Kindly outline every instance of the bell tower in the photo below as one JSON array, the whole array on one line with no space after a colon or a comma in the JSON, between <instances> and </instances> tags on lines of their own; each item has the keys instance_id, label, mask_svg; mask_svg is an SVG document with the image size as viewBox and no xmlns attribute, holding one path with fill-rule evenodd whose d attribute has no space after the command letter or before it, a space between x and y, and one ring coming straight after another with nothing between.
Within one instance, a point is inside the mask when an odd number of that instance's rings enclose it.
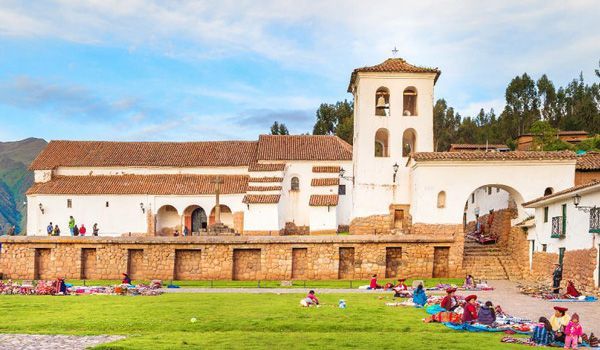
<instances>
[{"instance_id":1,"label":"bell tower","mask_svg":"<svg viewBox=\"0 0 600 350\"><path fill-rule=\"evenodd\" d=\"M410 204L411 196L409 158L411 153L433 151L433 98L434 86L440 74L439 69L415 66L400 58L391 58L378 65L354 69L352 73L348 90L354 97L353 175L354 173L353 218L375 215L389 214L394 206L406 207Z\"/></svg>"}]
</instances>

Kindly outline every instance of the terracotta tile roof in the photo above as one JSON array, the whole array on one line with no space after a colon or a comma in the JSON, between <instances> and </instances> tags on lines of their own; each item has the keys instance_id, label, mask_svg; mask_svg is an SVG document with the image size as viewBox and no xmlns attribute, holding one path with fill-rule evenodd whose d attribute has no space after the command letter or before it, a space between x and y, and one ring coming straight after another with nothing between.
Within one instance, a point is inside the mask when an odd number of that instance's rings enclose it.
<instances>
[{"instance_id":1,"label":"terracotta tile roof","mask_svg":"<svg viewBox=\"0 0 600 350\"><path fill-rule=\"evenodd\" d=\"M441 72L438 68L421 67L413 65L407 62L401 58L390 58L377 65L357 68L352 72L350 82L348 88L348 92L352 92L352 87L354 84L358 73L363 72L393 72L416 73L436 73L434 84L440 76Z\"/></svg>"},{"instance_id":2,"label":"terracotta tile roof","mask_svg":"<svg viewBox=\"0 0 600 350\"><path fill-rule=\"evenodd\" d=\"M523 206L529 206L538 202L542 201L567 194L591 187L597 186L600 190L600 181L594 180L588 183L576 186L560 191L554 193L546 196L539 197L533 200L523 203Z\"/></svg>"},{"instance_id":3,"label":"terracotta tile roof","mask_svg":"<svg viewBox=\"0 0 600 350\"><path fill-rule=\"evenodd\" d=\"M559 131L558 134L559 136L576 135L588 135L588 132L586 131ZM519 137L524 136L533 136L536 134L530 133L525 133L520 135L519 136Z\"/></svg>"},{"instance_id":4,"label":"terracotta tile roof","mask_svg":"<svg viewBox=\"0 0 600 350\"><path fill-rule=\"evenodd\" d=\"M413 154L412 158L417 161L444 161L448 160L467 161L496 160L563 160L576 159L576 154L571 151L543 152L541 151L522 151L500 152L467 151L465 152L418 152Z\"/></svg>"},{"instance_id":5,"label":"terracotta tile roof","mask_svg":"<svg viewBox=\"0 0 600 350\"><path fill-rule=\"evenodd\" d=\"M309 205L312 206L337 206L339 197L336 193L332 195L312 195L310 196Z\"/></svg>"},{"instance_id":6,"label":"terracotta tile roof","mask_svg":"<svg viewBox=\"0 0 600 350\"><path fill-rule=\"evenodd\" d=\"M311 186L335 186L339 185L339 178L313 178L311 181Z\"/></svg>"},{"instance_id":7,"label":"terracotta tile roof","mask_svg":"<svg viewBox=\"0 0 600 350\"><path fill-rule=\"evenodd\" d=\"M576 169L579 171L591 171L600 170L600 152L587 152L587 153L578 157L577 162Z\"/></svg>"},{"instance_id":8,"label":"terracotta tile roof","mask_svg":"<svg viewBox=\"0 0 600 350\"><path fill-rule=\"evenodd\" d=\"M258 163L254 163L250 165L249 166L248 170L252 172L269 171L281 171L285 170L285 165L284 163L276 164L278 163L264 164Z\"/></svg>"},{"instance_id":9,"label":"terracotta tile roof","mask_svg":"<svg viewBox=\"0 0 600 350\"><path fill-rule=\"evenodd\" d=\"M312 168L312 172L315 173L339 173L340 169L340 166L315 166Z\"/></svg>"},{"instance_id":10,"label":"terracotta tile roof","mask_svg":"<svg viewBox=\"0 0 600 350\"><path fill-rule=\"evenodd\" d=\"M451 145L450 151L463 149L476 150L486 150L486 148L492 150L500 148L509 148L507 145L503 144L452 144Z\"/></svg>"},{"instance_id":11,"label":"terracotta tile roof","mask_svg":"<svg viewBox=\"0 0 600 350\"><path fill-rule=\"evenodd\" d=\"M250 179L249 177L249 182L258 183L267 183L282 182L284 178L280 177L251 177Z\"/></svg>"},{"instance_id":12,"label":"terracotta tile roof","mask_svg":"<svg viewBox=\"0 0 600 350\"><path fill-rule=\"evenodd\" d=\"M246 166L255 161L257 142L251 141L184 142L118 142L96 141L51 141L32 163L30 170L53 169L60 166L69 167L102 167L125 166L155 166L178 167L217 166Z\"/></svg>"},{"instance_id":13,"label":"terracotta tile roof","mask_svg":"<svg viewBox=\"0 0 600 350\"><path fill-rule=\"evenodd\" d=\"M250 204L271 204L278 203L280 199L280 195L245 195L243 201L243 203Z\"/></svg>"},{"instance_id":14,"label":"terracotta tile roof","mask_svg":"<svg viewBox=\"0 0 600 350\"><path fill-rule=\"evenodd\" d=\"M213 175L179 175L126 175L104 176L54 176L51 181L44 183L34 183L27 192L27 194L77 194L81 195L98 194L142 194L165 195L189 195L214 194L215 184L210 182L217 176ZM225 181L221 186L221 194L231 194L246 193L248 176L242 175L228 175L220 177Z\"/></svg>"},{"instance_id":15,"label":"terracotta tile roof","mask_svg":"<svg viewBox=\"0 0 600 350\"><path fill-rule=\"evenodd\" d=\"M247 191L249 192L254 191L258 192L271 191L280 191L282 188L282 186L248 186Z\"/></svg>"},{"instance_id":16,"label":"terracotta tile roof","mask_svg":"<svg viewBox=\"0 0 600 350\"><path fill-rule=\"evenodd\" d=\"M324 135L260 135L258 143L257 160L352 160L352 146L347 143L336 136Z\"/></svg>"}]
</instances>

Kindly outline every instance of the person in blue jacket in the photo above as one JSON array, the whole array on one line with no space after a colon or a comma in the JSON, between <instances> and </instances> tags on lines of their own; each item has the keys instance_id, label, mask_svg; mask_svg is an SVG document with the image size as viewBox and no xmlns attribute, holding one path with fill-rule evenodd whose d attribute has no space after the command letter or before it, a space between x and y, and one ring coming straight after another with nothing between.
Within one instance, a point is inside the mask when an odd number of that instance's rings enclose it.
<instances>
[{"instance_id":1,"label":"person in blue jacket","mask_svg":"<svg viewBox=\"0 0 600 350\"><path fill-rule=\"evenodd\" d=\"M416 290L414 291L413 296L413 301L416 305L423 306L425 305L427 301L427 297L425 293L425 291L422 284L419 284Z\"/></svg>"}]
</instances>

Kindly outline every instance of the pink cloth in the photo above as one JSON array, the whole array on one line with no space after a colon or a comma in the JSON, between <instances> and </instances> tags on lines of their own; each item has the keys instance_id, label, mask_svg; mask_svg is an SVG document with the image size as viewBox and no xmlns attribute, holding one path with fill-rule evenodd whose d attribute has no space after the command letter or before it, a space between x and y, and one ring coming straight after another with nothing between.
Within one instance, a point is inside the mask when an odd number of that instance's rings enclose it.
<instances>
[{"instance_id":1,"label":"pink cloth","mask_svg":"<svg viewBox=\"0 0 600 350\"><path fill-rule=\"evenodd\" d=\"M565 344L564 348L567 349L569 348L576 349L578 348L578 336L571 335L567 335L565 339Z\"/></svg>"},{"instance_id":2,"label":"pink cloth","mask_svg":"<svg viewBox=\"0 0 600 350\"><path fill-rule=\"evenodd\" d=\"M565 328L565 334L567 335L576 336L580 336L584 333L583 332L581 324L570 321Z\"/></svg>"},{"instance_id":3,"label":"pink cloth","mask_svg":"<svg viewBox=\"0 0 600 350\"><path fill-rule=\"evenodd\" d=\"M319 303L318 299L316 298L314 294L308 294L307 297L308 298L310 299L317 304Z\"/></svg>"}]
</instances>

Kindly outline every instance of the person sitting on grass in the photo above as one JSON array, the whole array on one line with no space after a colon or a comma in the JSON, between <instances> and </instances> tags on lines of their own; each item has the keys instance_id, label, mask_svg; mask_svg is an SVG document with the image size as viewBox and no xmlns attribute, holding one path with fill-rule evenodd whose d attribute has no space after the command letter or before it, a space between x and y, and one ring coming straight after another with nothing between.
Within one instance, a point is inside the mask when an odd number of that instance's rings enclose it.
<instances>
[{"instance_id":1,"label":"person sitting on grass","mask_svg":"<svg viewBox=\"0 0 600 350\"><path fill-rule=\"evenodd\" d=\"M493 305L491 301L487 301L484 306L483 306L479 309L478 320L479 323L487 325L492 325L496 320L496 316L495 311Z\"/></svg>"},{"instance_id":2,"label":"person sitting on grass","mask_svg":"<svg viewBox=\"0 0 600 350\"><path fill-rule=\"evenodd\" d=\"M377 274L374 274L371 279L370 282L369 288L372 289L381 289L382 287L382 286L377 284Z\"/></svg>"},{"instance_id":3,"label":"person sitting on grass","mask_svg":"<svg viewBox=\"0 0 600 350\"><path fill-rule=\"evenodd\" d=\"M310 290L307 296L301 301L301 305L307 307L314 305L315 306L319 305L319 301L315 294L314 290Z\"/></svg>"},{"instance_id":4,"label":"person sitting on grass","mask_svg":"<svg viewBox=\"0 0 600 350\"><path fill-rule=\"evenodd\" d=\"M123 274L122 284L132 284L132 280L131 279L127 273L123 273L122 276Z\"/></svg>"},{"instance_id":5,"label":"person sitting on grass","mask_svg":"<svg viewBox=\"0 0 600 350\"><path fill-rule=\"evenodd\" d=\"M393 297L405 297L410 295L410 292L408 291L408 287L405 283L406 278L402 278L398 279L398 283L395 285L393 289L395 293Z\"/></svg>"},{"instance_id":6,"label":"person sitting on grass","mask_svg":"<svg viewBox=\"0 0 600 350\"><path fill-rule=\"evenodd\" d=\"M442 300L440 306L446 310L447 311L454 311L459 305L457 297L455 296L456 288L449 288L445 290L447 294Z\"/></svg>"},{"instance_id":7,"label":"person sitting on grass","mask_svg":"<svg viewBox=\"0 0 600 350\"><path fill-rule=\"evenodd\" d=\"M414 291L413 296L413 303L420 306L424 306L425 305L427 301L427 297L424 289L422 284L419 284L416 290Z\"/></svg>"},{"instance_id":8,"label":"person sitting on grass","mask_svg":"<svg viewBox=\"0 0 600 350\"><path fill-rule=\"evenodd\" d=\"M477 303L477 296L475 295L470 295L465 298L466 303L464 307L464 311L462 319L463 323L472 323L478 320Z\"/></svg>"},{"instance_id":9,"label":"person sitting on grass","mask_svg":"<svg viewBox=\"0 0 600 350\"><path fill-rule=\"evenodd\" d=\"M566 312L568 308L557 306L554 307L555 312L549 320L551 325L554 332L555 339L556 341L565 342L565 337L564 329L570 321L570 316L567 315Z\"/></svg>"},{"instance_id":10,"label":"person sitting on grass","mask_svg":"<svg viewBox=\"0 0 600 350\"><path fill-rule=\"evenodd\" d=\"M554 333L551 325L549 320L544 317L539 317L539 324L534 328L533 333L531 340L538 345L546 346L554 343Z\"/></svg>"}]
</instances>

